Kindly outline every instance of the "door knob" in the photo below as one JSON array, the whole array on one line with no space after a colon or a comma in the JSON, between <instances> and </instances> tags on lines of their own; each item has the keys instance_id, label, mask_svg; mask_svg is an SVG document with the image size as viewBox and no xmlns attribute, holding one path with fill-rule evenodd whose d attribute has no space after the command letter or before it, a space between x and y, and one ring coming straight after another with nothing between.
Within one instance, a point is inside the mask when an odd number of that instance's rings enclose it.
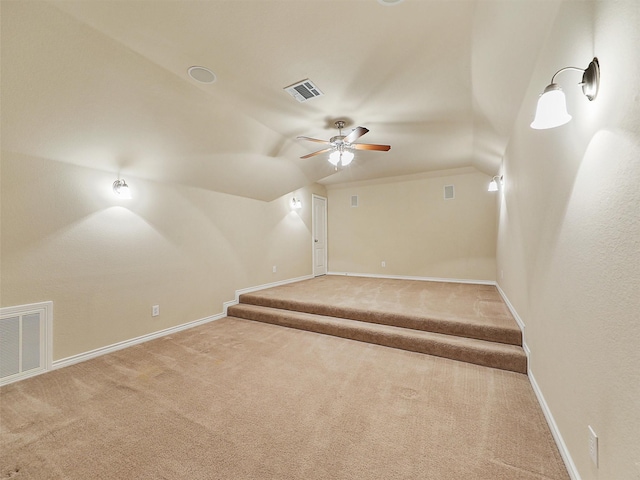
<instances>
[{"instance_id":1,"label":"door knob","mask_svg":"<svg viewBox=\"0 0 640 480\"><path fill-rule=\"evenodd\" d=\"M317 243L318 243L318 239L315 239L314 242Z\"/></svg>"}]
</instances>

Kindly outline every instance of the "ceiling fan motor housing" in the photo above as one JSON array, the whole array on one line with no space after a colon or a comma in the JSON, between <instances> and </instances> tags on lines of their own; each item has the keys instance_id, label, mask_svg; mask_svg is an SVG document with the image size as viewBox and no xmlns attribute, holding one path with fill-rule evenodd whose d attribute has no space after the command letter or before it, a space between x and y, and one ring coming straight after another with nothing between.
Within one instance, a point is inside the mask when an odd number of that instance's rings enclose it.
<instances>
[{"instance_id":1,"label":"ceiling fan motor housing","mask_svg":"<svg viewBox=\"0 0 640 480\"><path fill-rule=\"evenodd\" d=\"M345 121L339 120L334 123L340 134L332 137L328 141L302 136L296 138L325 144L331 146L301 157L303 159L309 158L318 155L333 151L331 155L335 157L335 153L339 154L339 158L329 159L335 166L339 160L346 166L353 158L353 152L350 150L369 150L388 151L391 147L388 145L382 145L355 143L362 135L366 134L369 130L364 127L359 127L355 128L347 135L342 135L342 129L345 125ZM343 152L348 154L349 159L343 162L342 154ZM348 138L348 142L344 140Z\"/></svg>"}]
</instances>

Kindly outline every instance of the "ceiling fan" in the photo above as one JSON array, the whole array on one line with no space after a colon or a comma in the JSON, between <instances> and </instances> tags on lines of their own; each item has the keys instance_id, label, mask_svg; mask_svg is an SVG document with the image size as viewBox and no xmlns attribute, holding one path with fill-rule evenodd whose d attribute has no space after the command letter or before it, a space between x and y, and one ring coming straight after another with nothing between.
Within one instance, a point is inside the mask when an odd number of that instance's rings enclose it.
<instances>
[{"instance_id":1,"label":"ceiling fan","mask_svg":"<svg viewBox=\"0 0 640 480\"><path fill-rule=\"evenodd\" d=\"M306 155L299 158L305 159L328 152L332 152L329 157L329 162L337 168L339 163L343 166L347 166L353 160L354 154L352 150L367 150L388 151L391 147L387 145L353 143L359 138L368 132L368 129L360 126L354 129L347 135L342 135L342 130L345 125L345 121L339 120L335 122L335 126L339 131L339 135L331 137L328 141L313 138L304 136L298 136L297 139L306 140L329 145L329 147L323 149Z\"/></svg>"}]
</instances>

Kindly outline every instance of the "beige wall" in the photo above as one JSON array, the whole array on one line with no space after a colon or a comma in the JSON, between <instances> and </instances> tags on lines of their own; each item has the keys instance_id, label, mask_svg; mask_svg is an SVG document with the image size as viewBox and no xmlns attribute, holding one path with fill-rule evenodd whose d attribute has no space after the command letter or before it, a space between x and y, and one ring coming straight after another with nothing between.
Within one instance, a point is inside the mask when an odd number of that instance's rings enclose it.
<instances>
[{"instance_id":1,"label":"beige wall","mask_svg":"<svg viewBox=\"0 0 640 480\"><path fill-rule=\"evenodd\" d=\"M505 190L499 217L498 260L498 281L526 325L526 341L531 350L530 367L563 438L580 477L584 480L640 480L640 56L640 2L630 0L617 2L565 2L540 57L528 93L523 104L504 160ZM600 93L594 102L587 101L577 85L581 74L567 71L556 78L565 91L573 121L557 129L541 131L529 129L538 96L558 69L565 66L586 66L594 55L599 58L602 71ZM595 468L588 456L588 424L593 427L600 439L600 468Z\"/></svg>"},{"instance_id":2,"label":"beige wall","mask_svg":"<svg viewBox=\"0 0 640 480\"><path fill-rule=\"evenodd\" d=\"M325 194L325 188L317 185L294 192L270 203L173 184L163 184L125 176L135 198L127 201L116 199L110 188L117 174L2 151L1 214L1 306L10 306L50 300L54 301L54 360L63 358L220 313L224 302L234 299L235 290L311 274L311 193ZM302 211L290 211L289 202L294 194L303 200ZM151 317L151 305L160 304L160 317ZM278 273L271 273L275 264Z\"/></svg>"},{"instance_id":3,"label":"beige wall","mask_svg":"<svg viewBox=\"0 0 640 480\"><path fill-rule=\"evenodd\" d=\"M375 183L330 187L328 201L329 271L336 272L483 280L495 281L496 203L496 195L487 191L490 177L472 168ZM455 199L443 200L443 185L455 185ZM351 195L358 195L359 207L351 208ZM387 267L380 266L383 260Z\"/></svg>"}]
</instances>

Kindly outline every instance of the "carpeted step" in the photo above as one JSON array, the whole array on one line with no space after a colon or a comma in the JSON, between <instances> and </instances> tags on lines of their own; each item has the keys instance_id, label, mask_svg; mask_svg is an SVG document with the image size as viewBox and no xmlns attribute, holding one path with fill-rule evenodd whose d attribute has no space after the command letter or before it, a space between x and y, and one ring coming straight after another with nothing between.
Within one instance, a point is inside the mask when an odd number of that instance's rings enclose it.
<instances>
[{"instance_id":1,"label":"carpeted step","mask_svg":"<svg viewBox=\"0 0 640 480\"><path fill-rule=\"evenodd\" d=\"M428 312L423 312L419 315L394 311L384 311L366 306L358 307L331 304L321 301L297 300L270 295L279 289L269 289L241 295L239 299L240 303L326 316L335 317L428 332L444 334L515 345L522 346L522 333L515 321L504 324L492 324L481 320L433 314Z\"/></svg>"},{"instance_id":2,"label":"carpeted step","mask_svg":"<svg viewBox=\"0 0 640 480\"><path fill-rule=\"evenodd\" d=\"M305 330L370 343L457 360L484 366L522 373L527 373L527 360L523 348L513 345L410 329L400 327L307 313L241 303L228 308L228 316L252 320Z\"/></svg>"}]
</instances>

